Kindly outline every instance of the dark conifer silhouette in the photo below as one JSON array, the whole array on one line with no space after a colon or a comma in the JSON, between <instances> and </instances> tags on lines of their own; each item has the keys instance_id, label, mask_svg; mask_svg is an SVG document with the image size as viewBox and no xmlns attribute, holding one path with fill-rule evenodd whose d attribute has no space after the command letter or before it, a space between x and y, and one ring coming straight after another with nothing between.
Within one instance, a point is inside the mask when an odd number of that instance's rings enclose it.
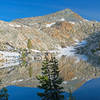
<instances>
[{"instance_id":1,"label":"dark conifer silhouette","mask_svg":"<svg viewBox=\"0 0 100 100\"><path fill-rule=\"evenodd\" d=\"M58 61L55 57L51 57L51 59L48 59L48 57L45 57L45 59L42 63L42 69L41 67L42 73L42 75L37 77L38 81L39 79L40 85L38 87L42 89L44 89L44 93L38 93L38 94L42 99L43 100L64 100L64 96L62 95L63 91L62 92L63 87L61 87L61 84L63 80L62 79L61 77L60 79L58 65Z\"/></svg>"}]
</instances>

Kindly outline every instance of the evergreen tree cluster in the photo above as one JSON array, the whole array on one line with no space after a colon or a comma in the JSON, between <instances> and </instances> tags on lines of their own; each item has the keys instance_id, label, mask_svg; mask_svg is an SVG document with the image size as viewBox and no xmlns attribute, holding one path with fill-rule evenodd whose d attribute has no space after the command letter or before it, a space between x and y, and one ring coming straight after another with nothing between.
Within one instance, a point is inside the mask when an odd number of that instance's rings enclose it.
<instances>
[{"instance_id":1,"label":"evergreen tree cluster","mask_svg":"<svg viewBox=\"0 0 100 100\"><path fill-rule=\"evenodd\" d=\"M64 98L63 94L62 96L63 90L62 92L63 88L62 86L61 88L62 81L63 81L61 77L60 79L58 65L58 61L55 57L51 57L51 59L48 59L46 56L44 62L43 60L41 71L42 69L42 75L38 76L37 79L39 80L40 84L38 87L45 90L44 91L43 93L38 93L38 94L42 99L43 100L63 100Z\"/></svg>"}]
</instances>

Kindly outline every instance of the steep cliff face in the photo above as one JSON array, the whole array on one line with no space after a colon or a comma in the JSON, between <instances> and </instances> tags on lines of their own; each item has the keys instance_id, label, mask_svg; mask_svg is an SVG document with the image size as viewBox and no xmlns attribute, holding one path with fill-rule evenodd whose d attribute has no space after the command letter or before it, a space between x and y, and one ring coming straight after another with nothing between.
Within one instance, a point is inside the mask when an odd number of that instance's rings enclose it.
<instances>
[{"instance_id":1,"label":"steep cliff face","mask_svg":"<svg viewBox=\"0 0 100 100\"><path fill-rule=\"evenodd\" d=\"M31 39L33 47L33 49L43 50L47 50L54 49L58 47L64 47L68 46L73 45L77 42L75 41L81 41L86 38L91 34L95 32L96 32L100 31L100 23L95 22L91 21L88 21L84 19L80 16L69 9L65 9L65 10L57 12L56 13L44 16L36 17L29 18L17 19L11 22L8 22L0 21L0 42L3 43L8 43L13 46L19 48L27 48L27 43L28 39Z\"/></svg>"}]
</instances>

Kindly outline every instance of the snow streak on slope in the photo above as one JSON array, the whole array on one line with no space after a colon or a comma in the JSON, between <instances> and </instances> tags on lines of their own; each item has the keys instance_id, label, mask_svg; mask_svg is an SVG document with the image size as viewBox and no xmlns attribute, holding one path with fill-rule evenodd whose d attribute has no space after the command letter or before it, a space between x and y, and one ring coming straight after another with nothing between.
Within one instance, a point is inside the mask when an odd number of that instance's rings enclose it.
<instances>
[{"instance_id":1,"label":"snow streak on slope","mask_svg":"<svg viewBox=\"0 0 100 100\"><path fill-rule=\"evenodd\" d=\"M4 68L18 65L21 63L19 59L20 59L21 55L17 52L12 52L4 51L0 51L0 60L2 60L4 61L0 63L0 68Z\"/></svg>"},{"instance_id":2,"label":"snow streak on slope","mask_svg":"<svg viewBox=\"0 0 100 100\"><path fill-rule=\"evenodd\" d=\"M46 23L46 27L50 27L56 23L54 22L55 23L47 24Z\"/></svg>"},{"instance_id":3,"label":"snow streak on slope","mask_svg":"<svg viewBox=\"0 0 100 100\"><path fill-rule=\"evenodd\" d=\"M58 21L66 21L64 20L66 19L62 18Z\"/></svg>"},{"instance_id":4,"label":"snow streak on slope","mask_svg":"<svg viewBox=\"0 0 100 100\"><path fill-rule=\"evenodd\" d=\"M74 22L70 21L68 22L74 25L76 23Z\"/></svg>"},{"instance_id":5,"label":"snow streak on slope","mask_svg":"<svg viewBox=\"0 0 100 100\"><path fill-rule=\"evenodd\" d=\"M76 47L72 46L64 48L59 48L58 51L58 56L57 57L59 58L63 56L70 57L68 56L72 57L76 57L76 62L77 64L80 60L87 61L88 59L88 57L87 56L83 54L84 55L76 54L76 49L74 48L78 47L76 48L83 47L88 43L86 42L88 41L84 40L80 42L77 40L75 44L77 44Z\"/></svg>"},{"instance_id":6,"label":"snow streak on slope","mask_svg":"<svg viewBox=\"0 0 100 100\"><path fill-rule=\"evenodd\" d=\"M88 57L87 56L83 54L84 55L76 54L76 48L83 47L87 44L87 41L84 40L80 42L77 40L76 41L75 45L76 43L76 47L74 46L68 46L64 48L61 48L60 46L56 48L58 49L54 50L42 51L45 52L54 53L58 59L62 57L62 56L71 57L75 57L76 59L75 63L77 63L81 60L86 61L88 60ZM10 52L4 51L0 51L0 59L3 59L4 61L5 62L1 62L0 68L2 68L14 66L19 65L21 63L20 60L21 55L17 52ZM41 51L37 50L34 50L32 49L33 52L40 53L41 54ZM43 55L39 55L41 56Z\"/></svg>"},{"instance_id":7,"label":"snow streak on slope","mask_svg":"<svg viewBox=\"0 0 100 100\"><path fill-rule=\"evenodd\" d=\"M11 61L13 62L9 61L10 62L6 61L8 62L3 62L1 66L0 64L0 68L6 68L19 65L20 64L22 63L18 60L16 61Z\"/></svg>"},{"instance_id":8,"label":"snow streak on slope","mask_svg":"<svg viewBox=\"0 0 100 100\"><path fill-rule=\"evenodd\" d=\"M15 24L9 24L9 26L14 27L21 27L21 25Z\"/></svg>"},{"instance_id":9,"label":"snow streak on slope","mask_svg":"<svg viewBox=\"0 0 100 100\"><path fill-rule=\"evenodd\" d=\"M58 53L58 57L65 56L74 56L75 54L75 50L73 46L69 46L71 47L61 48L59 48Z\"/></svg>"},{"instance_id":10,"label":"snow streak on slope","mask_svg":"<svg viewBox=\"0 0 100 100\"><path fill-rule=\"evenodd\" d=\"M86 45L88 43L86 42L88 41L84 40L80 42L78 42L80 41L76 39L75 41L76 41L75 45L76 43L77 47L81 47Z\"/></svg>"}]
</instances>

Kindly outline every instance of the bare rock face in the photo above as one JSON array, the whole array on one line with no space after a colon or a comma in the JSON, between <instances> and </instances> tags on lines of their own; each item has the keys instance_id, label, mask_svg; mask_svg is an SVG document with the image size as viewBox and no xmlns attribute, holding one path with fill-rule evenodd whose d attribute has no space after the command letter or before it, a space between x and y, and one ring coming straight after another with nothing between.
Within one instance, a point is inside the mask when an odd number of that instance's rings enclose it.
<instances>
[{"instance_id":1,"label":"bare rock face","mask_svg":"<svg viewBox=\"0 0 100 100\"><path fill-rule=\"evenodd\" d=\"M44 16L36 17L29 18L17 19L11 22L8 22L0 21L0 42L7 43L7 42L11 45L17 48L27 48L27 43L28 39L31 39L33 47L33 49L44 50L48 50L53 49L59 47L57 46L64 47L70 45L74 45L76 39L80 41L83 39L84 39L90 35L91 34L95 32L100 31L100 23L95 22L91 21L88 21L84 19L80 16L69 9L65 9L65 10L57 12L56 13Z\"/></svg>"}]
</instances>

